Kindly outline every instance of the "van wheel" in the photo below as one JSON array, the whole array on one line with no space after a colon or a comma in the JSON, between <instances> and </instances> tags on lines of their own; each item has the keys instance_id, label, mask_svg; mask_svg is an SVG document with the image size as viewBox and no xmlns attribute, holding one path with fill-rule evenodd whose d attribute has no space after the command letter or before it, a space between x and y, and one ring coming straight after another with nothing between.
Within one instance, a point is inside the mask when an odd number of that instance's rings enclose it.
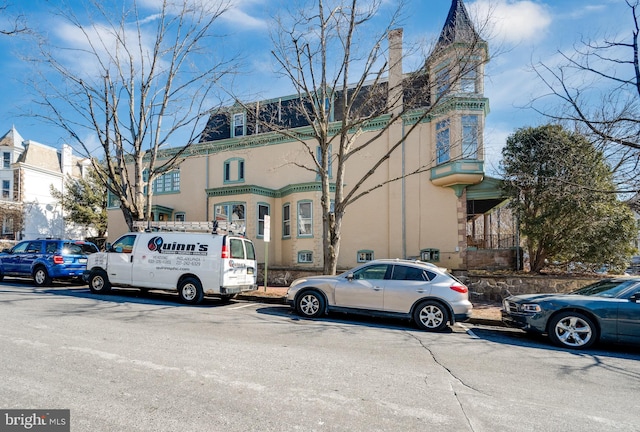
<instances>
[{"instance_id":1,"label":"van wheel","mask_svg":"<svg viewBox=\"0 0 640 432\"><path fill-rule=\"evenodd\" d=\"M178 289L178 293L180 298L184 303L193 304L199 304L203 299L204 295L201 283L198 279L191 277L182 280L179 284Z\"/></svg>"},{"instance_id":2,"label":"van wheel","mask_svg":"<svg viewBox=\"0 0 640 432\"><path fill-rule=\"evenodd\" d=\"M33 279L36 286L40 287L47 286L51 286L52 280L47 271L45 267L37 266L33 273Z\"/></svg>"},{"instance_id":3,"label":"van wheel","mask_svg":"<svg viewBox=\"0 0 640 432\"><path fill-rule=\"evenodd\" d=\"M104 294L110 292L111 286L106 273L104 270L96 270L91 272L89 277L88 284L89 288L92 293L99 294Z\"/></svg>"}]
</instances>

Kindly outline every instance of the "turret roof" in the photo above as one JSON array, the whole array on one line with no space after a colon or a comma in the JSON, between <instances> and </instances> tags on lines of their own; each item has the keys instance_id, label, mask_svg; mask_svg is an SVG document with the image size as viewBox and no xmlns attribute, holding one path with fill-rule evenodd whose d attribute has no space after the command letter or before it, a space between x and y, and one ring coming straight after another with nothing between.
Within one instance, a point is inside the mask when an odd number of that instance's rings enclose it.
<instances>
[{"instance_id":1,"label":"turret roof","mask_svg":"<svg viewBox=\"0 0 640 432\"><path fill-rule=\"evenodd\" d=\"M446 20L436 45L436 51L450 44L459 42L476 43L481 40L475 29L462 0L452 0L452 4Z\"/></svg>"}]
</instances>

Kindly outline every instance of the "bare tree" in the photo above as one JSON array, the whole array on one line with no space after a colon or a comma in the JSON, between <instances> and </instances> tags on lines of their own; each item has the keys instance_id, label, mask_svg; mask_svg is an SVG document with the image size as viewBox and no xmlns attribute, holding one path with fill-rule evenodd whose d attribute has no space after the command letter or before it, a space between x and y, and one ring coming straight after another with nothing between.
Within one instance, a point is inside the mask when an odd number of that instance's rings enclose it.
<instances>
[{"instance_id":1,"label":"bare tree","mask_svg":"<svg viewBox=\"0 0 640 432\"><path fill-rule=\"evenodd\" d=\"M43 38L39 58L32 60L46 67L33 83L38 95L37 103L45 109L34 113L66 131L84 155L91 158L93 166L108 189L118 201L130 230L135 220L150 220L154 179L176 168L180 163L187 148L197 141L202 127L201 120L206 120L214 103L214 91L222 78L234 70L233 60L217 60L207 48L215 46L214 23L229 7L229 1L205 2L194 0L161 1L155 10L145 9L134 0L126 10L110 7L104 1L92 0L85 18L70 10L57 10L77 44L60 46ZM163 159L158 158L159 149L174 146L174 151L163 152Z\"/></svg>"},{"instance_id":2,"label":"bare tree","mask_svg":"<svg viewBox=\"0 0 640 432\"><path fill-rule=\"evenodd\" d=\"M638 38L640 31L639 15L640 11L640 0L626 0L630 17L626 29L613 36L605 36L599 41L583 38L572 53L559 52L561 62L557 67L542 63L534 66L534 70L551 92L531 102L534 109L558 122L572 125L579 131L590 137L605 154L615 173L618 192L637 193L640 189L640 66ZM551 106L545 105L549 95L554 101ZM559 108L556 101L560 101Z\"/></svg>"},{"instance_id":3,"label":"bare tree","mask_svg":"<svg viewBox=\"0 0 640 432\"><path fill-rule=\"evenodd\" d=\"M16 17L11 19L8 27L4 28L0 28L0 34L10 36L28 32L28 30L24 21L24 16L20 15ZM0 5L0 15L6 16L10 5L3 1Z\"/></svg>"},{"instance_id":4,"label":"bare tree","mask_svg":"<svg viewBox=\"0 0 640 432\"><path fill-rule=\"evenodd\" d=\"M423 67L409 74L402 73L402 31L397 29L403 6L402 1L390 16L382 0L365 1L351 0L334 1L318 0L310 9L290 7L291 15L288 19L279 18L273 37L274 47L273 54L283 73L293 84L298 96L296 115L312 129L300 131L276 120L274 115L256 110L257 123L263 128L275 131L299 142L308 156L307 163L291 162L318 175L322 186L322 197L324 268L325 274L335 274L340 246L342 220L348 206L386 184L430 169L435 165L433 161L399 177L376 183L372 177L400 148L406 138L417 130L422 120L437 114L438 109L453 98L466 78L475 81L479 66L487 60L487 45L473 28L461 3L455 2L452 7L463 16L454 17L464 26L445 28L431 51L431 57L423 59ZM354 157L379 143L378 139L403 122L410 113L414 117L406 123L404 135L398 134L381 157L370 162L370 166L360 178L345 186L346 172ZM438 72L438 77L428 76L438 56L451 58ZM373 120L384 125L373 132L367 130ZM380 28L380 20L387 20L386 25Z\"/></svg>"}]
</instances>

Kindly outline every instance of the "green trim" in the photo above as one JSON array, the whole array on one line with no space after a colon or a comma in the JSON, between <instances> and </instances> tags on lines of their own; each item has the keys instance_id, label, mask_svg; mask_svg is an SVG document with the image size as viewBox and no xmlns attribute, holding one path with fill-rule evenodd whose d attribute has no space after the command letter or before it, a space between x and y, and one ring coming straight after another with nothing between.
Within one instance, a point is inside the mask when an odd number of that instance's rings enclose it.
<instances>
[{"instance_id":1,"label":"green trim","mask_svg":"<svg viewBox=\"0 0 640 432\"><path fill-rule=\"evenodd\" d=\"M314 238L314 204L313 200L308 199L304 199L296 202L296 238ZM311 208L310 227L311 231L310 233L300 234L301 223L300 210L300 204L310 204Z\"/></svg>"},{"instance_id":2,"label":"green trim","mask_svg":"<svg viewBox=\"0 0 640 432\"><path fill-rule=\"evenodd\" d=\"M439 262L440 260L440 251L439 249L431 248L420 249L420 258L422 261L431 262ZM430 255L431 259L427 259L429 258L422 255L424 254L427 253Z\"/></svg>"},{"instance_id":3,"label":"green trim","mask_svg":"<svg viewBox=\"0 0 640 432\"><path fill-rule=\"evenodd\" d=\"M282 205L282 239L291 239L291 202L287 202ZM284 230L285 224L284 213L284 209L287 205L289 208L289 220L288 218L289 226L289 234L287 235L283 234L285 233L285 228Z\"/></svg>"},{"instance_id":4,"label":"green trim","mask_svg":"<svg viewBox=\"0 0 640 432\"><path fill-rule=\"evenodd\" d=\"M304 183L288 185L282 188L277 190L254 185L229 186L218 188L210 188L205 191L208 197L214 197L240 195L245 194L258 195L273 198L282 198L294 193L309 192L314 192L321 191L322 186L320 182L312 182L310 183ZM330 191L335 192L335 184L330 184Z\"/></svg>"},{"instance_id":5,"label":"green trim","mask_svg":"<svg viewBox=\"0 0 640 432\"><path fill-rule=\"evenodd\" d=\"M373 250L365 249L361 250L358 250L357 253L356 258L358 263L363 263L371 261L375 259L375 254ZM371 254L371 259L362 259L360 258L360 254Z\"/></svg>"},{"instance_id":6,"label":"green trim","mask_svg":"<svg viewBox=\"0 0 640 432\"><path fill-rule=\"evenodd\" d=\"M297 263L307 264L312 263L313 263L313 252L309 250L302 250L297 252ZM302 254L310 254L311 256L311 260L309 261L301 261L300 259L300 255Z\"/></svg>"},{"instance_id":7,"label":"green trim","mask_svg":"<svg viewBox=\"0 0 640 432\"><path fill-rule=\"evenodd\" d=\"M431 169L431 180L442 178L458 174L479 174L484 175L484 161L472 159L462 159L443 163Z\"/></svg>"},{"instance_id":8,"label":"green trim","mask_svg":"<svg viewBox=\"0 0 640 432\"><path fill-rule=\"evenodd\" d=\"M271 216L271 206L269 203L263 202L257 202L256 205L256 237L261 239L264 238L264 231L263 234L259 234L260 228L260 206L263 206L267 208L267 215ZM263 222L264 224L264 219Z\"/></svg>"},{"instance_id":9,"label":"green trim","mask_svg":"<svg viewBox=\"0 0 640 432\"><path fill-rule=\"evenodd\" d=\"M468 200L506 199L508 199L502 188L503 184L503 180L489 177L485 177L481 183L467 187L466 194Z\"/></svg>"}]
</instances>

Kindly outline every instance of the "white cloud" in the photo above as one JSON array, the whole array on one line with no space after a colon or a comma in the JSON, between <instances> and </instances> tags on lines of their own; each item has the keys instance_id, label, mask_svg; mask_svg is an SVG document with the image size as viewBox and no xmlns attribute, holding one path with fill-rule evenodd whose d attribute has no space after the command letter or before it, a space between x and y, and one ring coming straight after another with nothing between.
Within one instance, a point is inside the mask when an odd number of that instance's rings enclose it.
<instances>
[{"instance_id":1,"label":"white cloud","mask_svg":"<svg viewBox=\"0 0 640 432\"><path fill-rule=\"evenodd\" d=\"M552 18L549 10L544 5L527 0L518 1L508 0L478 0L468 5L469 10L481 27L483 22L488 22L488 30L492 38L496 38L499 43L514 45L524 41L534 41L543 37L551 24Z\"/></svg>"}]
</instances>

